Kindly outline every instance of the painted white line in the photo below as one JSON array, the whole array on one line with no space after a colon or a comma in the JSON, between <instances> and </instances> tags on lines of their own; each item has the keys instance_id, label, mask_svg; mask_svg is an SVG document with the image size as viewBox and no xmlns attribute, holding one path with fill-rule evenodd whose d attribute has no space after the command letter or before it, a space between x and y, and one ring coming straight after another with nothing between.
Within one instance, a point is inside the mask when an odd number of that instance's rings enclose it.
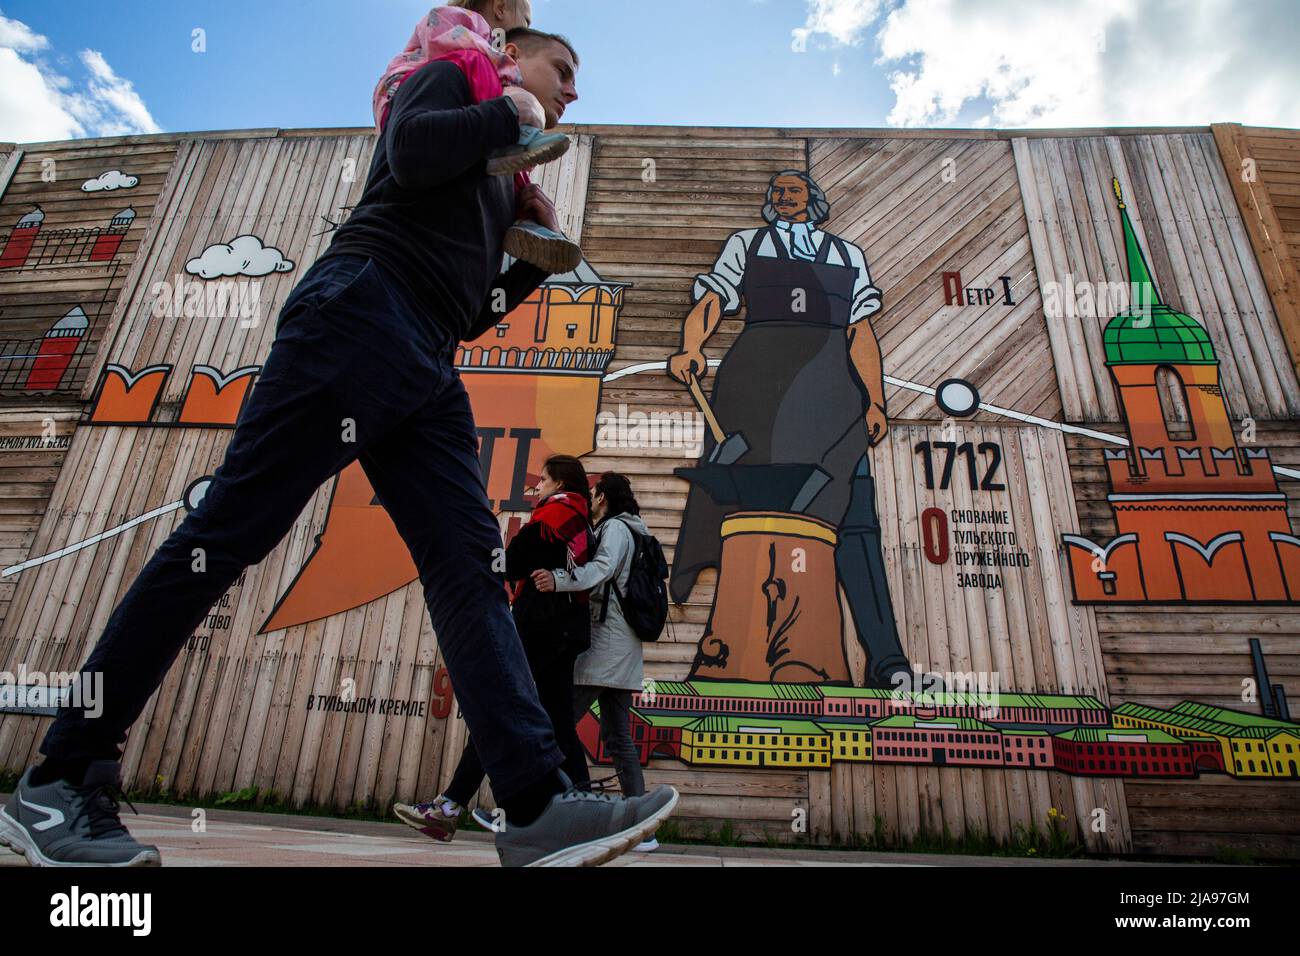
<instances>
[{"instance_id":1,"label":"painted white line","mask_svg":"<svg viewBox=\"0 0 1300 956\"><path fill-rule=\"evenodd\" d=\"M667 367L667 361L642 363L626 367L615 372L608 373L603 377L603 382L610 382L626 376L649 371L664 371ZM709 359L706 364L713 367L720 365L721 359Z\"/></svg>"},{"instance_id":2,"label":"painted white line","mask_svg":"<svg viewBox=\"0 0 1300 956\"><path fill-rule=\"evenodd\" d=\"M182 500L160 507L130 520L114 528L106 530L85 540L46 555L31 559L16 565L6 568L0 573L0 577L6 577L20 572L28 568L43 564L77 552L126 531L135 526L166 514L184 506Z\"/></svg>"},{"instance_id":3,"label":"painted white line","mask_svg":"<svg viewBox=\"0 0 1300 956\"><path fill-rule=\"evenodd\" d=\"M978 407L992 414L1065 433L1076 434L1123 447L1129 447L1131 443L1125 438L1083 427L1049 420L1015 410L981 402ZM603 381L612 381L626 376L649 371L661 371L666 369L667 361L635 364L606 375ZM935 388L886 375L884 379L887 383L933 397L936 392ZM1272 470L1277 474L1294 479L1300 479L1300 471L1275 465ZM721 364L721 359L709 359L709 366L715 367Z\"/></svg>"},{"instance_id":4,"label":"painted white line","mask_svg":"<svg viewBox=\"0 0 1300 956\"><path fill-rule=\"evenodd\" d=\"M156 509L109 530L55 552L0 570L0 577L6 577L76 552L121 533L139 524L183 507L184 502L176 502ZM1015 410L980 402L979 408L995 415L1062 432L1081 435L1124 447L1130 446L1130 442L1124 438L1082 427L1045 419ZM628 376L645 372L667 370L667 361L635 364L605 375L601 381L610 382ZM932 396L937 392L934 388L894 377L884 376L885 381L896 386ZM1277 474L1300 481L1300 471L1275 465L1272 470ZM708 359L708 366L715 367L721 364L721 359Z\"/></svg>"}]
</instances>

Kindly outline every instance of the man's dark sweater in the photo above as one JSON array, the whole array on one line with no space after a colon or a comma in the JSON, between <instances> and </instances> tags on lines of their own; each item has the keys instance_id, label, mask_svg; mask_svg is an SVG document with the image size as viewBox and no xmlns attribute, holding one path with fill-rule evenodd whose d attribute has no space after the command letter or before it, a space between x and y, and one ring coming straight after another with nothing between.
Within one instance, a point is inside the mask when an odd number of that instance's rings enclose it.
<instances>
[{"instance_id":1,"label":"man's dark sweater","mask_svg":"<svg viewBox=\"0 0 1300 956\"><path fill-rule=\"evenodd\" d=\"M504 96L474 105L466 77L454 63L433 62L412 74L399 88L375 152L362 198L320 260L342 254L361 254L375 259L408 289L430 319L450 330L458 340L473 340L498 323L545 280L547 272L520 261L500 276L504 234L517 217L513 177L486 175L484 161L489 152L519 140L519 120ZM504 311L492 307L502 305L494 289L505 289Z\"/></svg>"}]
</instances>

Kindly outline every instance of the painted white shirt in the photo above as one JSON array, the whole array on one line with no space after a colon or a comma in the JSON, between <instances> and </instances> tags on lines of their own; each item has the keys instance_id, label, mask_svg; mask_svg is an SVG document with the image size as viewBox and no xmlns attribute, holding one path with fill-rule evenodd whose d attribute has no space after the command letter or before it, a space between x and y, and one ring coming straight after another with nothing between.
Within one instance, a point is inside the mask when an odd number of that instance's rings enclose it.
<instances>
[{"instance_id":1,"label":"painted white shirt","mask_svg":"<svg viewBox=\"0 0 1300 956\"><path fill-rule=\"evenodd\" d=\"M727 241L711 272L697 275L692 298L697 302L709 291L715 292L722 298L724 315L736 314L740 307L740 287L744 279L748 250L756 234L767 228L737 231ZM832 244L825 261L830 265L847 265L857 270L849 323L856 323L879 311L882 305L881 291L872 284L864 253L854 244L842 239L850 262L843 262L837 245ZM757 255L763 258L778 258L770 233L761 240ZM792 247L790 230L780 227L788 225L778 220L777 233L791 258L798 259ZM807 230L816 252L820 252L821 245L829 240L828 234L814 226Z\"/></svg>"}]
</instances>

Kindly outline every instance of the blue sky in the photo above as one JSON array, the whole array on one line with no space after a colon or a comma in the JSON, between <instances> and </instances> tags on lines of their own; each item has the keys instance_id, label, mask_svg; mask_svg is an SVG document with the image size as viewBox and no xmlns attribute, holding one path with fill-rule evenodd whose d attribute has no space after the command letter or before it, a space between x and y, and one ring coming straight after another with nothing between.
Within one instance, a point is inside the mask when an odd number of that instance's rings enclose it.
<instances>
[{"instance_id":1,"label":"blue sky","mask_svg":"<svg viewBox=\"0 0 1300 956\"><path fill-rule=\"evenodd\" d=\"M598 123L800 126L996 126L1190 124L1235 120L1264 125L1300 125L1297 19L1287 0L839 0L534 0L535 25L569 34L583 58L578 101L565 121ZM429 5L419 0L0 0L0 141L141 131L367 125L373 82ZM207 53L191 51L191 30L206 30Z\"/></svg>"},{"instance_id":2,"label":"blue sky","mask_svg":"<svg viewBox=\"0 0 1300 956\"><path fill-rule=\"evenodd\" d=\"M187 0L180 2L62 0L0 0L0 12L49 38L67 76L77 75L76 53L86 47L99 51L118 76L128 78L161 128L171 130L255 127L359 126L369 123L371 92L382 68L401 48L429 4L423 0ZM570 36L582 57L578 101L565 117L569 122L776 125L803 123L881 124L893 97L862 56L823 50L793 53L791 31L805 22L803 0L652 0L536 0L534 24ZM206 29L208 52L191 52L191 29ZM842 61L840 76L831 74L836 59Z\"/></svg>"}]
</instances>

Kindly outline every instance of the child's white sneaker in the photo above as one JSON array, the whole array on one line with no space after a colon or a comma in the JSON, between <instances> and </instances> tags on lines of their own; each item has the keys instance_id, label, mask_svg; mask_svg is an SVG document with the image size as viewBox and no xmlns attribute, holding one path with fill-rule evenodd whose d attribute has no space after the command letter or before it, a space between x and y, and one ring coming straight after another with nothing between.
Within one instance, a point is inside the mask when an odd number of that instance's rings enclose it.
<instances>
[{"instance_id":1,"label":"child's white sneaker","mask_svg":"<svg viewBox=\"0 0 1300 956\"><path fill-rule=\"evenodd\" d=\"M488 175L512 175L552 161L563 155L570 147L569 137L562 133L547 133L533 126L521 126L520 140L516 143L495 151L488 156L486 170Z\"/></svg>"},{"instance_id":2,"label":"child's white sneaker","mask_svg":"<svg viewBox=\"0 0 1300 956\"><path fill-rule=\"evenodd\" d=\"M582 251L579 245L562 234L532 221L518 220L506 233L504 244L505 251L515 258L528 262L539 267L551 275L562 274L576 269L582 259Z\"/></svg>"}]
</instances>

